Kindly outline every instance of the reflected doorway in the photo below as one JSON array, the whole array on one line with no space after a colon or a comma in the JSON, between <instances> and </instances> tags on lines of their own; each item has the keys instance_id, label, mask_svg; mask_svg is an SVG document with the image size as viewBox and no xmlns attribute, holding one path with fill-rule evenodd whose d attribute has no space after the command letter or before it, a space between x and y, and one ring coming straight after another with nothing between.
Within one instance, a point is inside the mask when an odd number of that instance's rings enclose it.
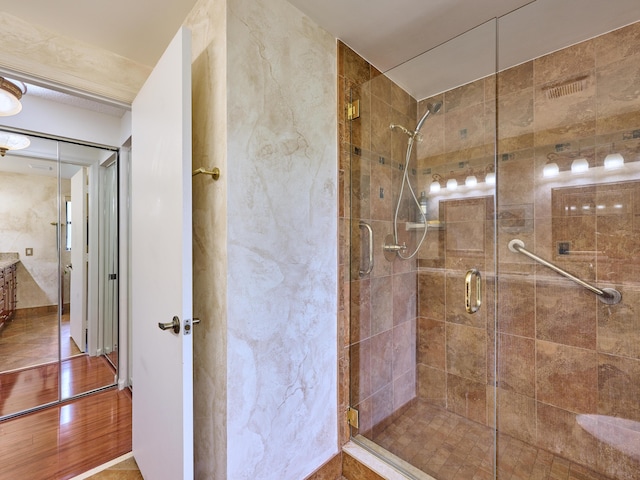
<instances>
[{"instance_id":1,"label":"reflected doorway","mask_svg":"<svg viewBox=\"0 0 640 480\"><path fill-rule=\"evenodd\" d=\"M117 382L118 357L117 262L118 227L117 185L118 153L113 149L28 135L31 143L27 149L7 153L0 163L0 262L15 269L15 309L0 327L0 419L113 385Z\"/></svg>"}]
</instances>

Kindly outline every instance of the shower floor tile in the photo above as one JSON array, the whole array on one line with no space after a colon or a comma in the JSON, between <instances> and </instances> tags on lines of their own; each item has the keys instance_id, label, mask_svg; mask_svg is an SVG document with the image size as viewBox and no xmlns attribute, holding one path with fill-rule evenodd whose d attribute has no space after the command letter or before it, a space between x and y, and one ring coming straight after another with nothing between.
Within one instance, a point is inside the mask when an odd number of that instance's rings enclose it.
<instances>
[{"instance_id":1,"label":"shower floor tile","mask_svg":"<svg viewBox=\"0 0 640 480\"><path fill-rule=\"evenodd\" d=\"M494 443L498 449L498 480L610 480L609 478L591 471L582 466L504 434L499 434L496 443L493 430L439 407L421 401L417 401L409 407L391 424L372 439L375 443L438 480L493 480Z\"/></svg>"}]
</instances>

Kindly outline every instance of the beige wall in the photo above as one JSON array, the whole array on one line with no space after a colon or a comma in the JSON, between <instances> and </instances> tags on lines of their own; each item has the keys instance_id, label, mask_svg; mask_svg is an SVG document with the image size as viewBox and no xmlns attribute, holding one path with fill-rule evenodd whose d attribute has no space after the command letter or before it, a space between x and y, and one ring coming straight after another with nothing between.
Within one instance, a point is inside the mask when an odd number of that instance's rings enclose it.
<instances>
[{"instance_id":1,"label":"beige wall","mask_svg":"<svg viewBox=\"0 0 640 480\"><path fill-rule=\"evenodd\" d=\"M233 1L200 1L186 21L194 34L194 166L219 167L223 171L218 183L202 177L194 179L194 214L195 314L203 318L201 334L195 338L196 378L196 456L197 478L246 478L303 479L338 451L336 381L336 241L336 197L335 40L285 1Z\"/></svg>"},{"instance_id":2,"label":"beige wall","mask_svg":"<svg viewBox=\"0 0 640 480\"><path fill-rule=\"evenodd\" d=\"M0 67L16 72L96 95L130 104L150 72L150 67L142 65L108 51L78 41L74 39L55 34L40 27L26 22L5 12L0 12L0 36L3 46L0 56Z\"/></svg>"},{"instance_id":3,"label":"beige wall","mask_svg":"<svg viewBox=\"0 0 640 480\"><path fill-rule=\"evenodd\" d=\"M18 267L17 309L54 305L58 305L58 286L60 271L58 267L56 228L52 223L58 221L58 182L56 177L30 175L2 172L0 176L0 216L3 220L0 226L0 252L17 252L21 261ZM70 195L70 181L63 179L61 183L61 196ZM69 263L69 253L65 251L63 255L63 264ZM25 248L33 248L33 256L25 256ZM68 282L65 283L66 302L68 302Z\"/></svg>"}]
</instances>

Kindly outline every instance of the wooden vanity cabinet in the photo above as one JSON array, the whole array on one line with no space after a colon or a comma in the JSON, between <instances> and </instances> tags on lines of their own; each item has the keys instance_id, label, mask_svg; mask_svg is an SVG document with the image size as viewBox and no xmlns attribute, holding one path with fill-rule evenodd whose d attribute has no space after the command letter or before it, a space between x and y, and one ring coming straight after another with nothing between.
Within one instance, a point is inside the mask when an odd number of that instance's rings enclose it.
<instances>
[{"instance_id":1,"label":"wooden vanity cabinet","mask_svg":"<svg viewBox=\"0 0 640 480\"><path fill-rule=\"evenodd\" d=\"M12 319L15 314L16 304L16 273L17 267L15 263L11 265L0 269L0 327L6 322Z\"/></svg>"}]
</instances>

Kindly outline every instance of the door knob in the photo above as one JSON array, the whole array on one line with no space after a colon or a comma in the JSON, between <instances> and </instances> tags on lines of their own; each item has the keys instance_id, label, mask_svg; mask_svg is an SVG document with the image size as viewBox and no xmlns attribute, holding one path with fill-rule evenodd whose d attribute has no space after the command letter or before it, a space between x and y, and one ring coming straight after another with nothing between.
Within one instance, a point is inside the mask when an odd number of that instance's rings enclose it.
<instances>
[{"instance_id":1,"label":"door knob","mask_svg":"<svg viewBox=\"0 0 640 480\"><path fill-rule=\"evenodd\" d=\"M159 322L158 327L162 330L174 329L173 330L173 332L177 334L180 332L180 322L179 317L175 316L174 316L172 320L172 322L167 323L163 323Z\"/></svg>"}]
</instances>

